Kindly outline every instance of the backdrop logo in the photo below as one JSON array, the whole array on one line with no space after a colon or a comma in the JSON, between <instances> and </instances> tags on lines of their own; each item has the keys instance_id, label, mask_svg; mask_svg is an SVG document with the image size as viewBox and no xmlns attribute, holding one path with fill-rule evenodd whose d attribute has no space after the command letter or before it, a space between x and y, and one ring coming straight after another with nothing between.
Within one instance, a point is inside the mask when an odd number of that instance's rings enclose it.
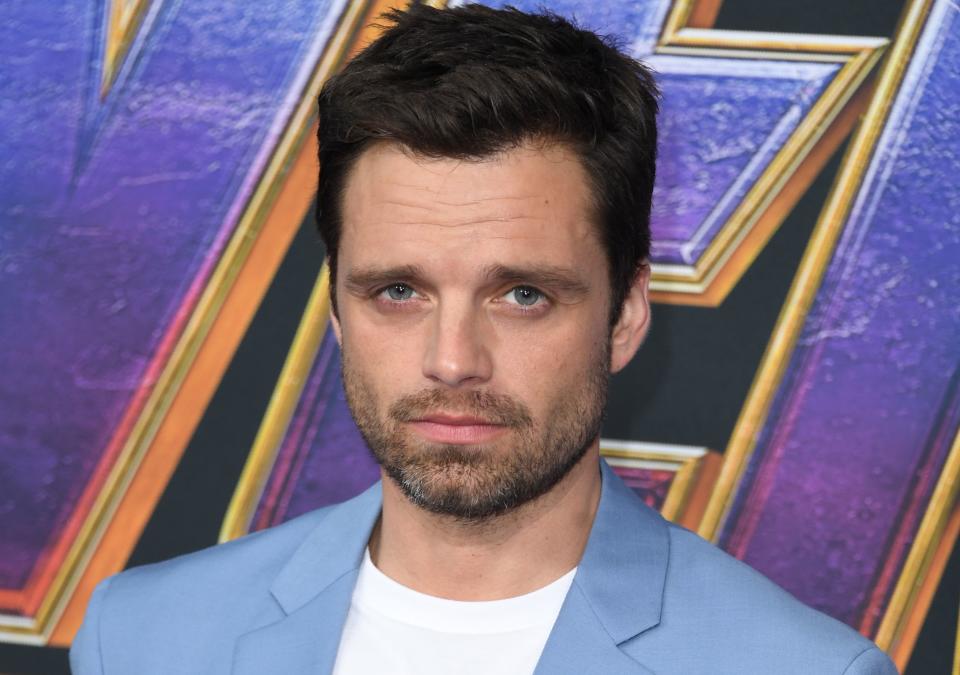
<instances>
[{"instance_id":1,"label":"backdrop logo","mask_svg":"<svg viewBox=\"0 0 960 675\"><path fill-rule=\"evenodd\" d=\"M184 446L311 196L301 184L299 213L271 224L271 212L282 199L277 182L301 148L318 82L342 56L363 9L341 0L275 3L114 2L64 5L55 13L44 3L3 5L3 24L16 27L0 48L5 63L15 63L5 94L18 102L3 108L5 135L0 180L0 206L4 214L0 263L0 400L3 507L0 511L0 630L7 640L69 642L94 581L122 566ZM212 335L217 343L203 359Z\"/></svg>"}]
</instances>

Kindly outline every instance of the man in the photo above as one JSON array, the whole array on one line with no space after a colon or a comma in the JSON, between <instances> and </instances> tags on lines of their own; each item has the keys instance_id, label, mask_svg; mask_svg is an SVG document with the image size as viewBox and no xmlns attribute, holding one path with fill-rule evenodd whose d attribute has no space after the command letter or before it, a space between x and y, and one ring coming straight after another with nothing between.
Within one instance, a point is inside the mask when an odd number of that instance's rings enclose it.
<instances>
[{"instance_id":1,"label":"man","mask_svg":"<svg viewBox=\"0 0 960 675\"><path fill-rule=\"evenodd\" d=\"M539 673L894 673L890 659L853 630L802 605L751 569L645 507L600 460L598 444L609 375L625 367L649 329L648 217L654 177L656 89L649 71L591 34L557 18L470 6L444 11L421 7L389 16L395 24L323 88L320 99L318 222L328 251L334 328L342 349L344 386L354 418L382 468L384 481L352 501L308 514L282 526L179 559L123 573L99 586L71 654L74 673L152 673Z\"/></svg>"}]
</instances>

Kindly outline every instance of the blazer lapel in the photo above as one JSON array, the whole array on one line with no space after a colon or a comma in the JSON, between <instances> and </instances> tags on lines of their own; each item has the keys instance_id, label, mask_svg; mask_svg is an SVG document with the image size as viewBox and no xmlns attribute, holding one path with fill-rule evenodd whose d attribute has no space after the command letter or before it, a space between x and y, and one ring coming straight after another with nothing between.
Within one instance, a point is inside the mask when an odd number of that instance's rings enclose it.
<instances>
[{"instance_id":1,"label":"blazer lapel","mask_svg":"<svg viewBox=\"0 0 960 675\"><path fill-rule=\"evenodd\" d=\"M619 649L598 619L584 593L576 581L573 582L535 670L535 675L552 675L556 673L576 673L580 675L632 675L653 674L651 671Z\"/></svg>"},{"instance_id":2,"label":"blazer lapel","mask_svg":"<svg viewBox=\"0 0 960 675\"><path fill-rule=\"evenodd\" d=\"M537 675L558 672L609 673L641 673L650 671L619 649L619 645L659 624L669 556L669 535L666 524L660 515L645 505L601 459L602 489L600 503L586 548L573 583L546 645L536 671Z\"/></svg>"},{"instance_id":3,"label":"blazer lapel","mask_svg":"<svg viewBox=\"0 0 960 675\"><path fill-rule=\"evenodd\" d=\"M370 533L379 515L382 504L382 492L378 483L357 497L332 508L308 536L276 577L270 591L284 613L281 619L240 636L235 645L233 675L262 675L272 673L332 673L344 623L348 612L359 568Z\"/></svg>"},{"instance_id":4,"label":"blazer lapel","mask_svg":"<svg viewBox=\"0 0 960 675\"><path fill-rule=\"evenodd\" d=\"M357 574L356 570L345 574L300 608L276 622L241 636L235 648L233 670L234 675L260 675L296 673L330 673L333 669L344 622L348 611Z\"/></svg>"}]
</instances>

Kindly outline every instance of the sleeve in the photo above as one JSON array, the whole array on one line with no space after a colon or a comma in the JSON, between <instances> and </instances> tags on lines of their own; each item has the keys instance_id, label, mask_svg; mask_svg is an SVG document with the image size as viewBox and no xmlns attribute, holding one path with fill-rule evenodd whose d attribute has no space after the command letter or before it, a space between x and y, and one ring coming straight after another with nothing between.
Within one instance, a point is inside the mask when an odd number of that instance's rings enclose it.
<instances>
[{"instance_id":1,"label":"sleeve","mask_svg":"<svg viewBox=\"0 0 960 675\"><path fill-rule=\"evenodd\" d=\"M100 641L100 622L104 600L110 582L109 578L102 581L95 589L88 604L82 625L73 641L70 650L70 667L72 675L104 675Z\"/></svg>"},{"instance_id":2,"label":"sleeve","mask_svg":"<svg viewBox=\"0 0 960 675\"><path fill-rule=\"evenodd\" d=\"M872 646L859 654L847 667L843 672L843 675L898 675L897 669L888 655L875 646Z\"/></svg>"}]
</instances>

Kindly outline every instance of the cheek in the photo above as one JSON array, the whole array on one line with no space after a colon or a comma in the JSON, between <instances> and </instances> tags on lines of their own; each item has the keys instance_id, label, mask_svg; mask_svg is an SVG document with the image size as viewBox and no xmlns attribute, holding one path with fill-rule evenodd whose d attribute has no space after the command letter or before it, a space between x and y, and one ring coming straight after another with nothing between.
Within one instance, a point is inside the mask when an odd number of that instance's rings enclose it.
<instances>
[{"instance_id":1,"label":"cheek","mask_svg":"<svg viewBox=\"0 0 960 675\"><path fill-rule=\"evenodd\" d=\"M586 360L602 346L605 335L603 327L590 321L587 317L571 317L567 320L532 325L529 330L503 330L498 332L494 345L499 361L512 370L529 370L546 371L553 375L560 375L554 371L575 366Z\"/></svg>"},{"instance_id":2,"label":"cheek","mask_svg":"<svg viewBox=\"0 0 960 675\"><path fill-rule=\"evenodd\" d=\"M365 363L380 365L396 361L411 352L411 337L407 331L400 329L395 325L389 325L362 307L352 307L347 311L342 312L343 349L364 357Z\"/></svg>"},{"instance_id":3,"label":"cheek","mask_svg":"<svg viewBox=\"0 0 960 675\"><path fill-rule=\"evenodd\" d=\"M351 369L360 376L365 384L376 389L377 397L382 401L391 400L395 394L409 392L411 380L419 375L422 360L421 341L417 335L407 331L384 328L356 316L344 316L342 353L349 359Z\"/></svg>"},{"instance_id":4,"label":"cheek","mask_svg":"<svg viewBox=\"0 0 960 675\"><path fill-rule=\"evenodd\" d=\"M534 415L541 418L556 407L557 403L586 387L588 378L594 378L598 359L604 348L602 330L589 330L552 331L549 335L523 336L515 340L501 340L497 347L496 364L500 374L497 379L504 390L514 393L530 407Z\"/></svg>"}]
</instances>

